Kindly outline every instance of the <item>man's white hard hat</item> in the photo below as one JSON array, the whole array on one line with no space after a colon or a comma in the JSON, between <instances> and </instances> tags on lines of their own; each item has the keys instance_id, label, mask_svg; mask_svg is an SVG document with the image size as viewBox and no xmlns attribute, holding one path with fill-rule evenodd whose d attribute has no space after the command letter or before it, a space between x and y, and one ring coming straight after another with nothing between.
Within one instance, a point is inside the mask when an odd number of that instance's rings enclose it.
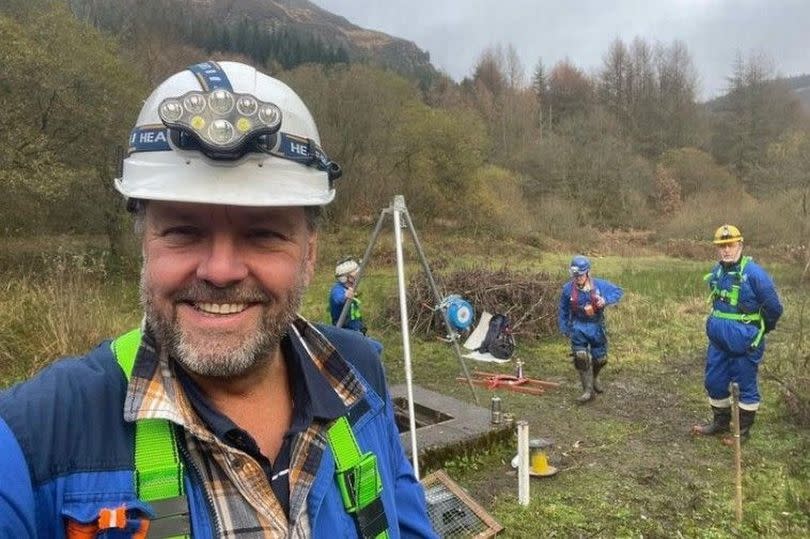
<instances>
[{"instance_id":1,"label":"man's white hard hat","mask_svg":"<svg viewBox=\"0 0 810 539\"><path fill-rule=\"evenodd\" d=\"M231 159L214 159L198 148L184 149L172 138L159 113L159 108L165 99L180 98L190 92L210 91L209 84L220 84L223 77L234 95L244 94L277 106L281 114L278 136L303 143L296 147L316 147L320 152L320 137L315 123L309 111L297 94L284 83L260 72L250 66L235 62L206 62L174 74L156 88L144 103L130 139L129 156L123 161L123 175L115 180L116 189L128 199L138 199L245 206L318 206L327 204L333 200L335 193L332 182L339 174L330 176L329 168L301 161L300 155L286 156L281 152L250 151ZM216 74L206 79L206 69ZM325 164L336 167L326 158Z\"/></svg>"},{"instance_id":2,"label":"man's white hard hat","mask_svg":"<svg viewBox=\"0 0 810 539\"><path fill-rule=\"evenodd\" d=\"M359 270L359 265L357 261L352 258L347 258L338 262L335 269L335 275L337 278L344 277Z\"/></svg>"}]
</instances>

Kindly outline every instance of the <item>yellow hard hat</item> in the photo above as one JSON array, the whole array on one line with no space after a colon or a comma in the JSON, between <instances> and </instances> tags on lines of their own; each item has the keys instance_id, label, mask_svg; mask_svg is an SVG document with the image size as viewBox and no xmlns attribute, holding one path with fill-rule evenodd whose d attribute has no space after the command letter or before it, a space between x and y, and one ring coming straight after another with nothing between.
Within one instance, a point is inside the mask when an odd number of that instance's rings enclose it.
<instances>
[{"instance_id":1,"label":"yellow hard hat","mask_svg":"<svg viewBox=\"0 0 810 539\"><path fill-rule=\"evenodd\" d=\"M732 225L727 224L721 226L715 231L713 243L717 245L739 242L743 241L743 237L739 229Z\"/></svg>"}]
</instances>

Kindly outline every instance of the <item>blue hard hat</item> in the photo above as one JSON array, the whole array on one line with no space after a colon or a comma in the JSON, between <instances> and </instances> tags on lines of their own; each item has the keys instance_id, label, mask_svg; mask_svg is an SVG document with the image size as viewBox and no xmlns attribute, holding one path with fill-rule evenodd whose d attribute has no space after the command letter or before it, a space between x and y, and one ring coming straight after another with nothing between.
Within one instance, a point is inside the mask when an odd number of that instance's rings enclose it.
<instances>
[{"instance_id":1,"label":"blue hard hat","mask_svg":"<svg viewBox=\"0 0 810 539\"><path fill-rule=\"evenodd\" d=\"M572 277L574 276L583 275L589 272L591 266L590 262L588 258L582 255L577 255L572 258L569 269L569 272Z\"/></svg>"}]
</instances>

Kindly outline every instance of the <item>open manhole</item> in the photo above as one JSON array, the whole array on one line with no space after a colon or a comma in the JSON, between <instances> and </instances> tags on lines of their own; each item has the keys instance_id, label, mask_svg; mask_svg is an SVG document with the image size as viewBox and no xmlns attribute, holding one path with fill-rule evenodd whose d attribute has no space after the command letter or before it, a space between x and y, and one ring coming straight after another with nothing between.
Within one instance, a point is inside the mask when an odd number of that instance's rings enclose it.
<instances>
[{"instance_id":1,"label":"open manhole","mask_svg":"<svg viewBox=\"0 0 810 539\"><path fill-rule=\"evenodd\" d=\"M511 436L512 427L505 422L495 425L491 424L491 415L489 409L414 385L412 389L415 417L417 445L423 462L427 465L431 462L440 463L473 447L485 447L497 441ZM410 438L407 391L406 385L395 385L390 388L395 418L400 435L400 440L406 454L410 455L412 446ZM488 399L488 395L483 394L482 399Z\"/></svg>"},{"instance_id":2,"label":"open manhole","mask_svg":"<svg viewBox=\"0 0 810 539\"><path fill-rule=\"evenodd\" d=\"M437 424L454 419L454 417L437 409L431 408L425 405L414 402L415 424L417 430L423 427ZM406 398L402 397L393 398L395 420L400 433L408 432L410 428L408 402Z\"/></svg>"}]
</instances>

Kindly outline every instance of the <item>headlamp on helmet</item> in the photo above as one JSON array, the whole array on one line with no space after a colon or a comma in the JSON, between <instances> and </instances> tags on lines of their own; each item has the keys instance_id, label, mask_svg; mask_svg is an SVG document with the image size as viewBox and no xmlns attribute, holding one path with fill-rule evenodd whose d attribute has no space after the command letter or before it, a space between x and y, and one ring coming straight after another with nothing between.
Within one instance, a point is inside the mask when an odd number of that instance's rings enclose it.
<instances>
[{"instance_id":1,"label":"headlamp on helmet","mask_svg":"<svg viewBox=\"0 0 810 539\"><path fill-rule=\"evenodd\" d=\"M208 61L193 65L169 77L154 90L145 102L130 136L128 150L116 187L127 199L136 199L252 206L321 206L333 201L335 193L333 182L341 175L340 167L330 159L321 147L317 127L307 107L296 93L282 82L241 63Z\"/></svg>"},{"instance_id":2,"label":"headlamp on helmet","mask_svg":"<svg viewBox=\"0 0 810 539\"><path fill-rule=\"evenodd\" d=\"M170 136L175 146L182 149L199 149L209 157L217 159L236 159L248 152L258 149L269 152L274 145L272 139L281 126L282 116L279 107L272 103L262 101L251 95L235 93L220 88L208 92L192 91L181 96L164 99L158 109L159 118L170 130Z\"/></svg>"},{"instance_id":3,"label":"headlamp on helmet","mask_svg":"<svg viewBox=\"0 0 810 539\"><path fill-rule=\"evenodd\" d=\"M573 257L569 266L569 275L573 277L585 275L589 272L591 265L589 260L586 256L578 255Z\"/></svg>"},{"instance_id":4,"label":"headlamp on helmet","mask_svg":"<svg viewBox=\"0 0 810 539\"><path fill-rule=\"evenodd\" d=\"M713 242L716 245L722 245L739 242L743 242L743 237L739 229L733 225L726 224L718 228L715 232Z\"/></svg>"}]
</instances>

